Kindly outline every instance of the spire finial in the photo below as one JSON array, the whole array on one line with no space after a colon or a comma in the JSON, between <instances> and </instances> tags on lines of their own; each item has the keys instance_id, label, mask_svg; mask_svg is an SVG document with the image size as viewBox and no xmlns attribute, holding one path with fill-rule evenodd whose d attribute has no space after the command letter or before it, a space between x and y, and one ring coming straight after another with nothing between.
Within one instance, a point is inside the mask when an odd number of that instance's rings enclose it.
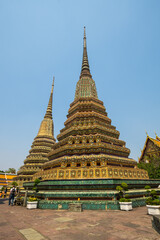
<instances>
[{"instance_id":1,"label":"spire finial","mask_svg":"<svg viewBox=\"0 0 160 240\"><path fill-rule=\"evenodd\" d=\"M53 96L54 82L55 78L53 75L53 80L52 85L51 92L48 105L45 116L43 117L46 118L52 119L52 102Z\"/></svg>"},{"instance_id":2,"label":"spire finial","mask_svg":"<svg viewBox=\"0 0 160 240\"><path fill-rule=\"evenodd\" d=\"M80 78L83 76L87 76L92 77L90 72L88 58L87 52L86 39L86 29L84 26L84 30L83 45L83 54L82 65Z\"/></svg>"},{"instance_id":3,"label":"spire finial","mask_svg":"<svg viewBox=\"0 0 160 240\"><path fill-rule=\"evenodd\" d=\"M148 138L148 135L147 131L145 131L147 136Z\"/></svg>"},{"instance_id":4,"label":"spire finial","mask_svg":"<svg viewBox=\"0 0 160 240\"><path fill-rule=\"evenodd\" d=\"M54 83L55 77L53 75L53 79L51 92L53 95Z\"/></svg>"},{"instance_id":5,"label":"spire finial","mask_svg":"<svg viewBox=\"0 0 160 240\"><path fill-rule=\"evenodd\" d=\"M156 132L155 131L156 139L156 140L160 141L160 136L159 138Z\"/></svg>"},{"instance_id":6,"label":"spire finial","mask_svg":"<svg viewBox=\"0 0 160 240\"><path fill-rule=\"evenodd\" d=\"M86 27L84 25L84 35L83 42L85 49L86 47Z\"/></svg>"}]
</instances>

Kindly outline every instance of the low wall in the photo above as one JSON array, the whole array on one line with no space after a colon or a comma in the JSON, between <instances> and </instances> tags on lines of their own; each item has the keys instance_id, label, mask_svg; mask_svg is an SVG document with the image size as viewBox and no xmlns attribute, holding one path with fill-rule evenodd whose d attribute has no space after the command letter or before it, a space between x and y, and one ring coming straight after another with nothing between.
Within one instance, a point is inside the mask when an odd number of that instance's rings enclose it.
<instances>
[{"instance_id":1,"label":"low wall","mask_svg":"<svg viewBox=\"0 0 160 240\"><path fill-rule=\"evenodd\" d=\"M82 209L85 210L118 210L120 209L118 201L74 201L66 200L60 201L44 200L40 200L38 204L38 208L43 209L47 209L64 210L68 210L69 206L69 203L81 203L82 205ZM138 198L132 200L132 204L133 208L137 207L144 206L146 205L145 200L145 198Z\"/></svg>"}]
</instances>

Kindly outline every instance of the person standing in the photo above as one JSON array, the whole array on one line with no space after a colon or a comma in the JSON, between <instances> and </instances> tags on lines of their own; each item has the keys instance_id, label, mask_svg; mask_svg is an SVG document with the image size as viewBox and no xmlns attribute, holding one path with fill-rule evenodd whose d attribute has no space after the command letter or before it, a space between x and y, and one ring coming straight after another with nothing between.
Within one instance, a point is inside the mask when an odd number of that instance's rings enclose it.
<instances>
[{"instance_id":1,"label":"person standing","mask_svg":"<svg viewBox=\"0 0 160 240\"><path fill-rule=\"evenodd\" d=\"M14 185L12 189L11 187L9 198L9 206L11 204L13 206L14 199L16 191L15 187Z\"/></svg>"},{"instance_id":2,"label":"person standing","mask_svg":"<svg viewBox=\"0 0 160 240\"><path fill-rule=\"evenodd\" d=\"M4 198L6 198L7 192L7 188L6 186L4 193Z\"/></svg>"}]
</instances>

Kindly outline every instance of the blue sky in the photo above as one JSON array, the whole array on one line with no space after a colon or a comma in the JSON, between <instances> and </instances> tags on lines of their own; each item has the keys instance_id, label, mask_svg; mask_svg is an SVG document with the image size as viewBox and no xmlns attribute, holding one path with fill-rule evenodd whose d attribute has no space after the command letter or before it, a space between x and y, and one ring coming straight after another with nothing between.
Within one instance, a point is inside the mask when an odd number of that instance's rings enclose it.
<instances>
[{"instance_id":1,"label":"blue sky","mask_svg":"<svg viewBox=\"0 0 160 240\"><path fill-rule=\"evenodd\" d=\"M55 83L53 103L53 116L55 128L55 137L63 127L70 104L74 98L76 83L79 78L81 68L83 44L83 27L86 26L88 55L91 73L96 83L99 99L103 101L109 116L112 120L112 124L120 131L120 139L126 141L126 145L131 151L130 157L137 160L140 155L140 150L143 146L146 138L145 130L153 138L155 130L160 136L160 111L159 107L160 97L160 1L152 0L95 0L49 0L45 1L39 0L0 0L0 107L1 111L0 120L0 169L5 170L11 167L19 168L23 164L34 138L37 134L41 122L44 116L48 102L51 88L53 75L55 76Z\"/></svg>"}]
</instances>

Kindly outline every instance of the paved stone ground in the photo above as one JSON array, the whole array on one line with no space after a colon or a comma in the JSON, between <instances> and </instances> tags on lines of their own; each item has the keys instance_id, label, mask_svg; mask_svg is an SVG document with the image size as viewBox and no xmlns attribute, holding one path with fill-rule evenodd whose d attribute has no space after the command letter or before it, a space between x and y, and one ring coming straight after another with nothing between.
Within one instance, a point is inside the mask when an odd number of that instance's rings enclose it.
<instances>
[{"instance_id":1,"label":"paved stone ground","mask_svg":"<svg viewBox=\"0 0 160 240\"><path fill-rule=\"evenodd\" d=\"M0 240L42 240L46 239L55 240L160 240L160 236L152 227L151 221L152 217L147 214L146 207L137 208L130 212L107 210L109 211L96 211L88 210L81 212L71 212L64 210L40 210L42 209L29 210L20 206L8 206L8 200L4 200L0 199Z\"/></svg>"}]
</instances>

